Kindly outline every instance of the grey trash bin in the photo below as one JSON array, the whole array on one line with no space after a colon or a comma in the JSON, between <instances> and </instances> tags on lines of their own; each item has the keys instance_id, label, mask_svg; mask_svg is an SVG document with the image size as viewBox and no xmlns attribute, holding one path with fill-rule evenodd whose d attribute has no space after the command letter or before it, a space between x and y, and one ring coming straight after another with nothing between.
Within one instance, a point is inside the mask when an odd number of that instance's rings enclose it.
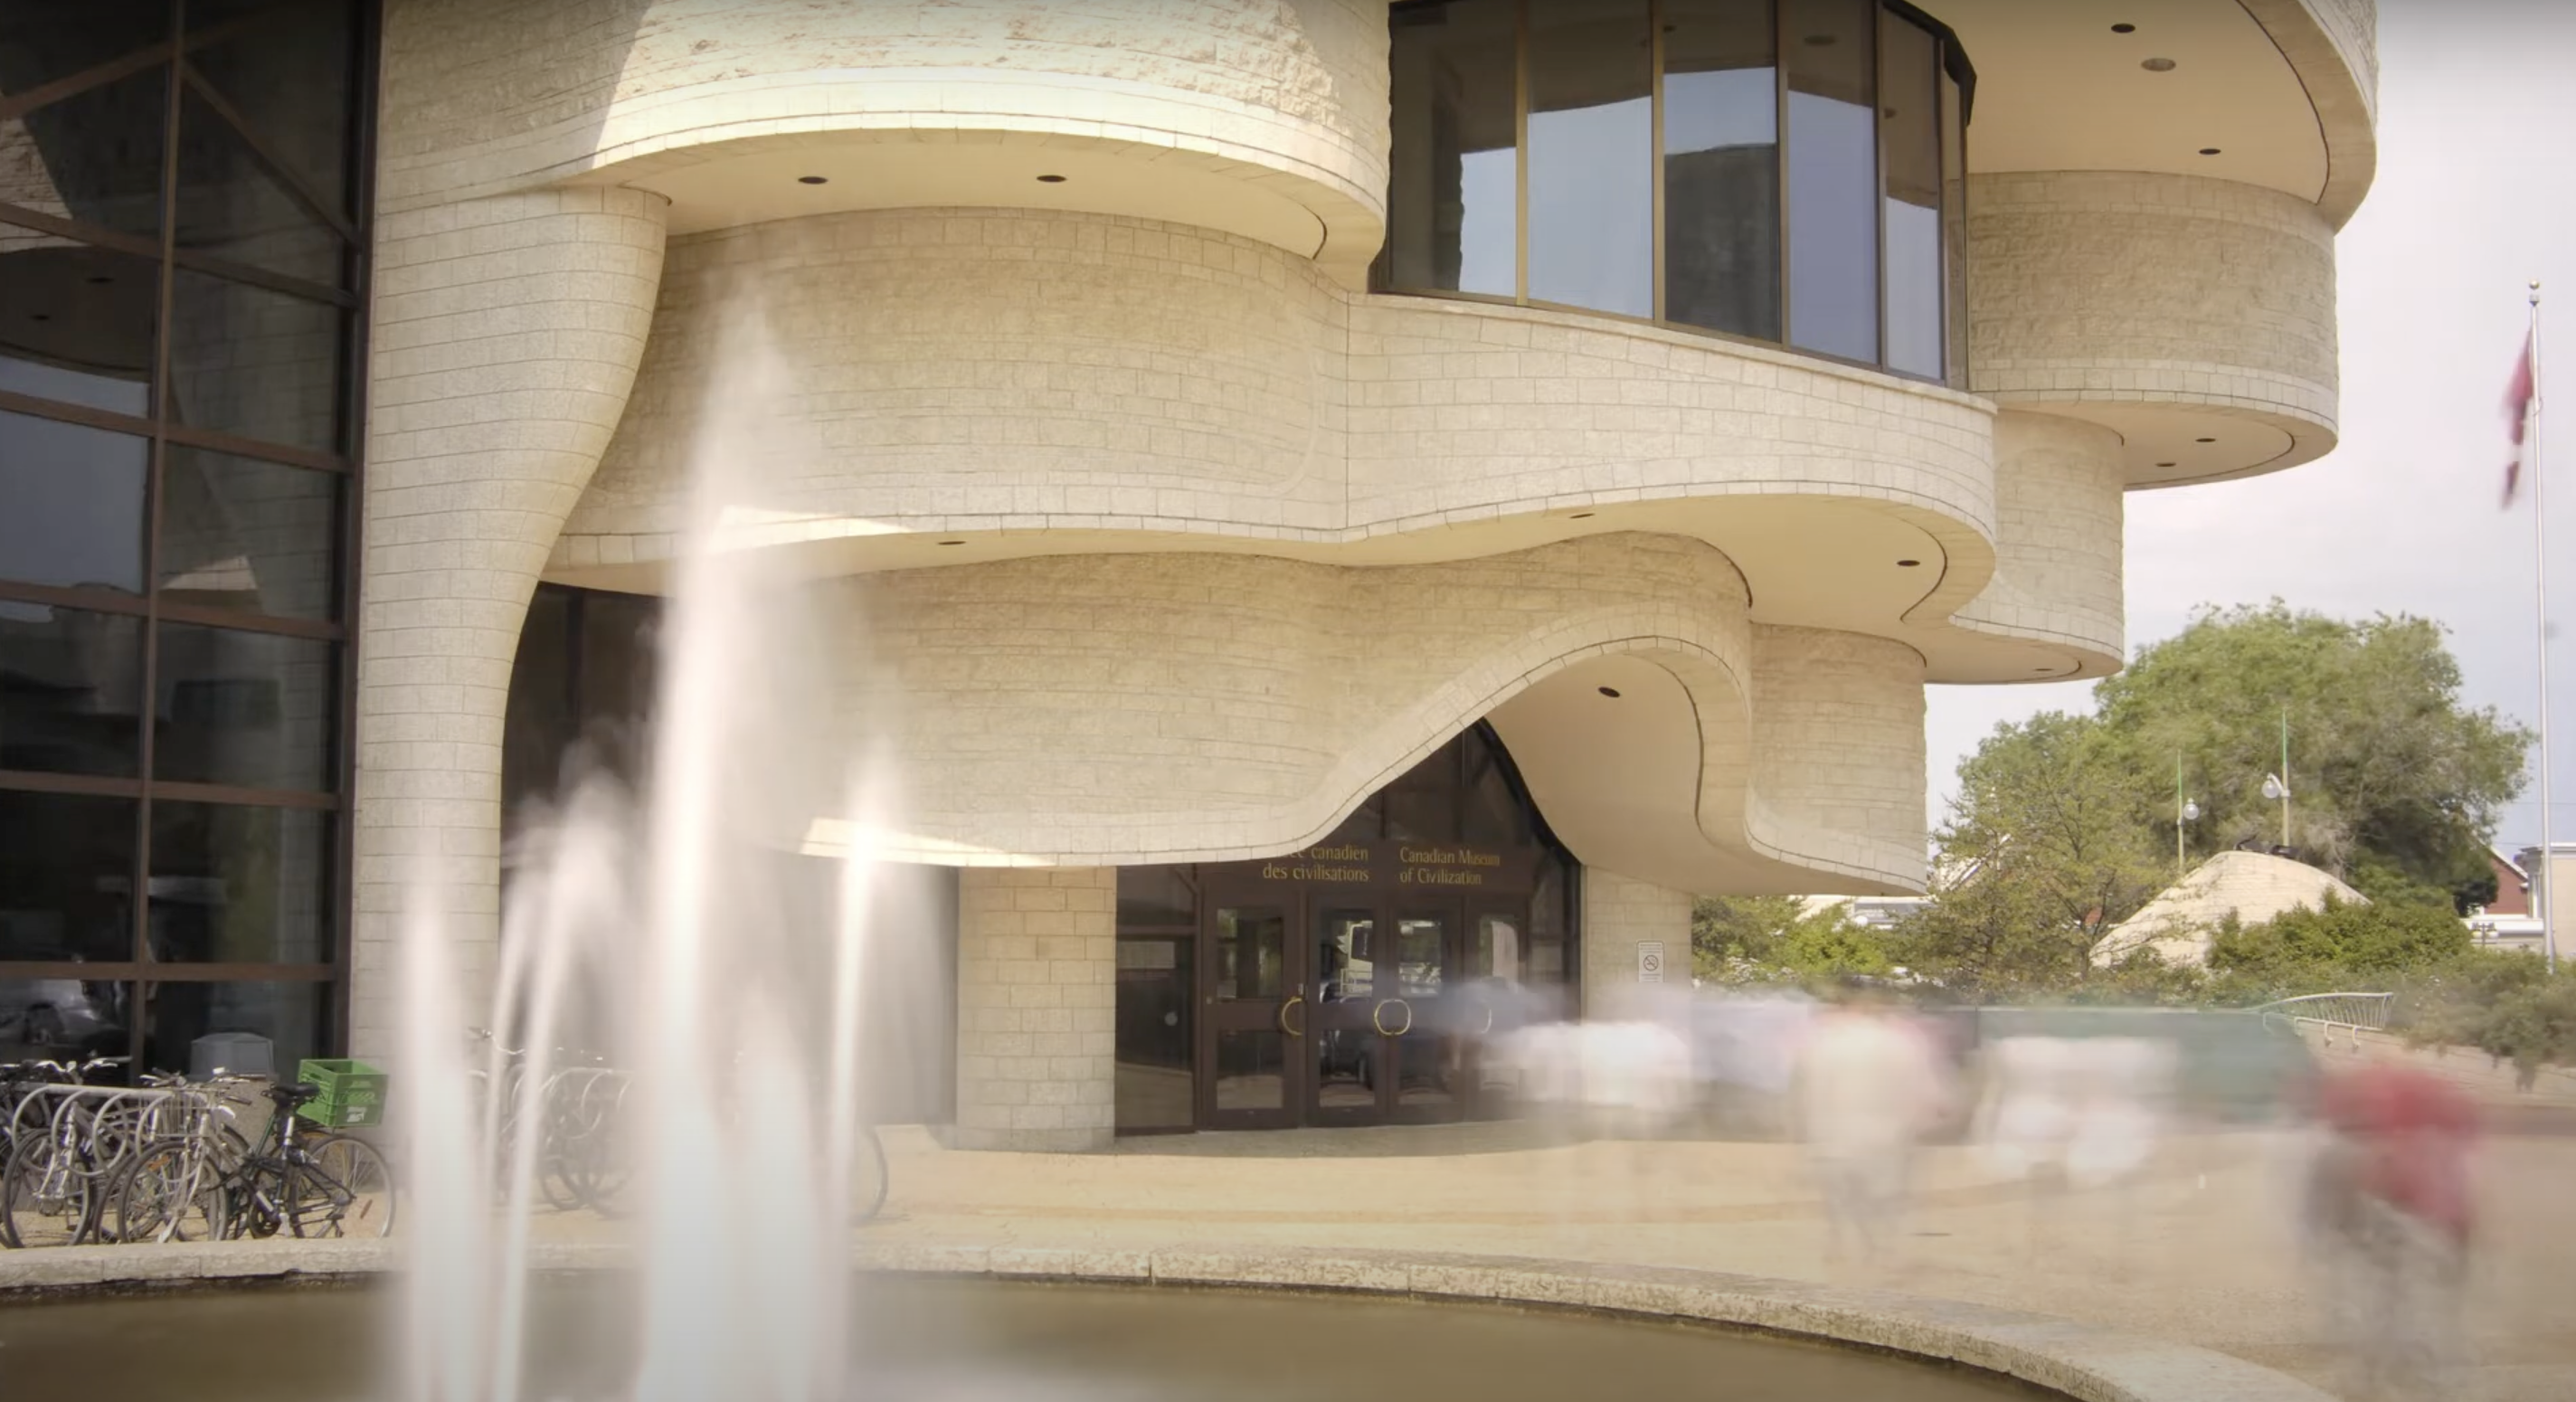
<instances>
[{"instance_id":1,"label":"grey trash bin","mask_svg":"<svg viewBox=\"0 0 2576 1402\"><path fill-rule=\"evenodd\" d=\"M191 1045L190 1078L202 1080L221 1074L274 1077L273 1043L266 1037L250 1032L217 1032L196 1038Z\"/></svg>"}]
</instances>

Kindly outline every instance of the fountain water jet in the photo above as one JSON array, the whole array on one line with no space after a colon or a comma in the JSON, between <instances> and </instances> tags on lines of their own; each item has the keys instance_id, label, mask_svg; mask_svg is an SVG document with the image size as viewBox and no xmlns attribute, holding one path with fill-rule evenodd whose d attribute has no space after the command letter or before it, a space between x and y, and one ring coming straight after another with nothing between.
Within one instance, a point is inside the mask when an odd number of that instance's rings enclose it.
<instances>
[{"instance_id":1,"label":"fountain water jet","mask_svg":"<svg viewBox=\"0 0 2576 1402\"><path fill-rule=\"evenodd\" d=\"M579 1030L633 1078L616 1125L633 1159L640 1284L630 1359L606 1361L636 1402L806 1402L838 1395L847 1373L849 1193L861 1116L866 972L878 909L876 845L892 792L888 748L856 738L837 713L835 661L851 654L833 602L728 524L751 516L794 455L774 429L787 378L752 296L708 356L706 430L694 446L688 519L665 610L649 766L632 796L605 774L576 775L560 808L526 825L505 906L484 1086L510 1084L504 1037L525 1046L519 1103L476 1106L475 1071L461 1044L470 989L428 881L407 919L402 1077L412 1195L410 1279L402 1300L407 1392L419 1402L516 1402L525 1353L529 1243L540 1194L543 1106L535 1101L583 999L608 1024ZM793 893L805 835L823 815L838 816L851 844L840 862L837 910L816 921Z\"/></svg>"}]
</instances>

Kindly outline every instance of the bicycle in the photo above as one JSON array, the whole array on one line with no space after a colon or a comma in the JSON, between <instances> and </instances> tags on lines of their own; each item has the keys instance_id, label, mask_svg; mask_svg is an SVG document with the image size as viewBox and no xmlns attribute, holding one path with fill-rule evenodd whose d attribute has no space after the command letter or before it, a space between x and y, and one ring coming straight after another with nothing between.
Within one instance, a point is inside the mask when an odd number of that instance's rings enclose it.
<instances>
[{"instance_id":1,"label":"bicycle","mask_svg":"<svg viewBox=\"0 0 2576 1402\"><path fill-rule=\"evenodd\" d=\"M381 1152L359 1138L323 1131L302 1132L298 1108L319 1096L318 1088L304 1082L264 1088L275 1112L260 1143L237 1157L205 1148L205 1136L183 1135L149 1146L128 1169L118 1195L116 1222L121 1240L139 1240L152 1234L185 1235L192 1220L205 1235L218 1238L386 1236L394 1226L397 1201L392 1173Z\"/></svg>"}]
</instances>

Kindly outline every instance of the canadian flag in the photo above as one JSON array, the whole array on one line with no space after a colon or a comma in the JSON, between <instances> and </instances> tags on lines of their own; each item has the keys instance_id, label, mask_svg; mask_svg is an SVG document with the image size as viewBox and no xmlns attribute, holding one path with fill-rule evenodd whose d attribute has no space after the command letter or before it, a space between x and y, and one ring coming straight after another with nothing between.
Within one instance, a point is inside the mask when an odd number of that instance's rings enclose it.
<instances>
[{"instance_id":1,"label":"canadian flag","mask_svg":"<svg viewBox=\"0 0 2576 1402\"><path fill-rule=\"evenodd\" d=\"M2536 388L2533 373L2533 346L2529 334L2516 360L2504 401L2508 422L2509 438L2514 450L2506 471L2503 498L2504 507L2510 508L2516 500L2524 457L2527 451L2526 438L2531 406Z\"/></svg>"}]
</instances>

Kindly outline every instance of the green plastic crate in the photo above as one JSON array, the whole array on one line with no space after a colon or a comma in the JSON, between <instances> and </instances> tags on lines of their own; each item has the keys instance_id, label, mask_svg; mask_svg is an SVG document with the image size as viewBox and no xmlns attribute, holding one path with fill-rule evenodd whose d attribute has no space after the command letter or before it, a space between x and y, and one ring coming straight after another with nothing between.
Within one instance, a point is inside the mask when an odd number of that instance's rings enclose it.
<instances>
[{"instance_id":1,"label":"green plastic crate","mask_svg":"<svg viewBox=\"0 0 2576 1402\"><path fill-rule=\"evenodd\" d=\"M329 1129L379 1127L384 1121L389 1076L362 1062L348 1059L309 1059L299 1062L297 1079L315 1086L321 1094L297 1109L300 1116Z\"/></svg>"}]
</instances>

